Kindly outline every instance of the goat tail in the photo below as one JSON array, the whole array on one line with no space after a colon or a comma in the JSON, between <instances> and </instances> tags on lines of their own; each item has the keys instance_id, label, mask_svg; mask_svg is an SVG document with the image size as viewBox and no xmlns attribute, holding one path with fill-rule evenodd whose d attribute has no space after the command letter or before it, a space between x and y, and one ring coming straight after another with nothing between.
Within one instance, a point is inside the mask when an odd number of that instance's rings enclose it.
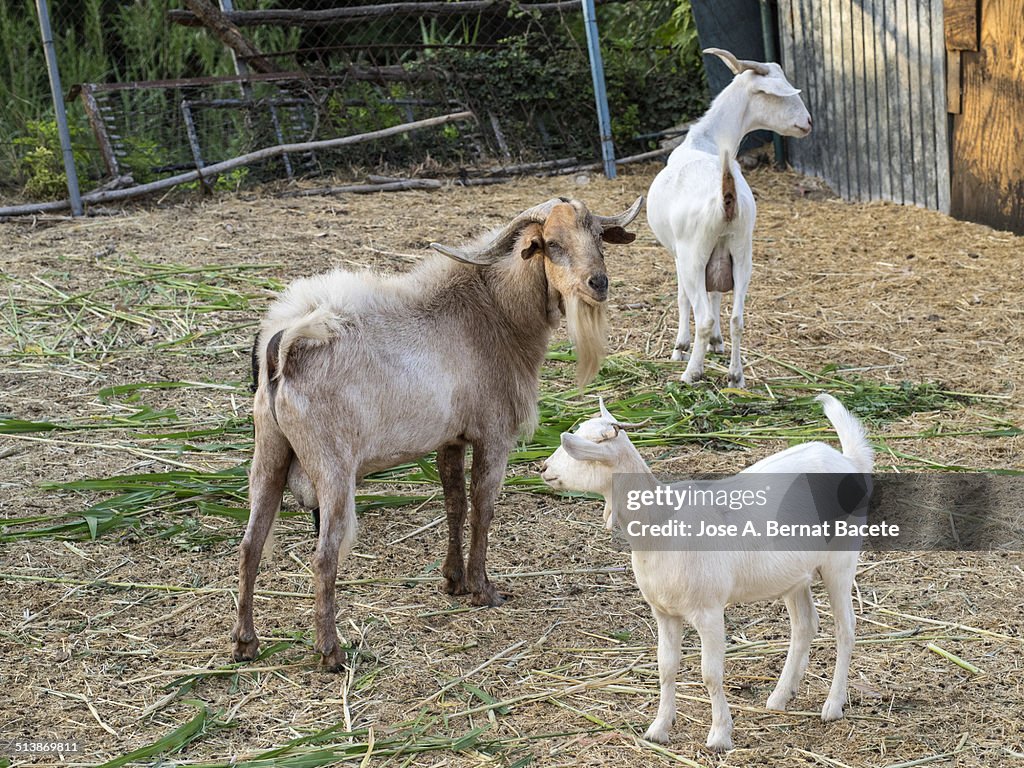
<instances>
[{"instance_id":1,"label":"goat tail","mask_svg":"<svg viewBox=\"0 0 1024 768\"><path fill-rule=\"evenodd\" d=\"M869 474L873 471L874 452L867 439L866 432L863 424L844 407L841 402L831 395L822 393L814 399L823 404L825 414L834 427L843 450L843 455L851 461L859 471L865 474Z\"/></svg>"},{"instance_id":2,"label":"goat tail","mask_svg":"<svg viewBox=\"0 0 1024 768\"><path fill-rule=\"evenodd\" d=\"M315 345L320 345L328 342L335 336L339 327L339 319L337 315L324 307L316 307L285 328L277 331L268 342L266 355L267 359L268 379L272 381L281 377L285 374L288 357L295 343L301 341Z\"/></svg>"},{"instance_id":3,"label":"goat tail","mask_svg":"<svg viewBox=\"0 0 1024 768\"><path fill-rule=\"evenodd\" d=\"M727 147L720 147L720 161L722 172L721 183L723 214L725 221L730 222L735 218L738 210L735 178L732 171L733 154Z\"/></svg>"}]
</instances>

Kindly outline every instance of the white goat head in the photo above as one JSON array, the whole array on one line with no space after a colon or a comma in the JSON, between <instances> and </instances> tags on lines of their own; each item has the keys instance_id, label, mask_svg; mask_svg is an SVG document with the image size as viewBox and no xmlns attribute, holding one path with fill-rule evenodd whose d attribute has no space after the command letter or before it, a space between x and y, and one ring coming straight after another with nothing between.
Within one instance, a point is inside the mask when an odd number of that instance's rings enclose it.
<instances>
[{"instance_id":1,"label":"white goat head","mask_svg":"<svg viewBox=\"0 0 1024 768\"><path fill-rule=\"evenodd\" d=\"M599 402L601 415L582 422L573 433L567 432L562 433L560 447L540 466L540 475L547 485L556 490L578 491L601 494L607 498L612 494L613 472L628 471L636 452L624 430L643 425L620 422L606 408L602 398ZM605 526L611 528L613 522L609 514L610 507L606 506L605 515Z\"/></svg>"},{"instance_id":2,"label":"white goat head","mask_svg":"<svg viewBox=\"0 0 1024 768\"><path fill-rule=\"evenodd\" d=\"M581 385L588 383L596 374L604 355L606 335L606 302L609 284L602 248L602 242L627 244L636 238L624 229L637 215L643 203L641 195L627 211L611 216L592 215L582 201L556 198L521 213L502 229L475 246L459 249L432 242L432 248L456 260L480 266L488 266L517 255L524 260L542 257L549 290L553 294L558 308L566 317L568 332L576 348L578 364L577 379Z\"/></svg>"},{"instance_id":3,"label":"white goat head","mask_svg":"<svg viewBox=\"0 0 1024 768\"><path fill-rule=\"evenodd\" d=\"M702 53L715 55L723 61L736 76L734 82L742 83L749 91L756 103L749 112L757 116L758 122L750 127L751 130L771 130L786 136L805 137L811 132L812 119L800 95L800 91L789 82L780 66L773 62L757 62L739 59L729 51L717 48L707 48Z\"/></svg>"}]
</instances>

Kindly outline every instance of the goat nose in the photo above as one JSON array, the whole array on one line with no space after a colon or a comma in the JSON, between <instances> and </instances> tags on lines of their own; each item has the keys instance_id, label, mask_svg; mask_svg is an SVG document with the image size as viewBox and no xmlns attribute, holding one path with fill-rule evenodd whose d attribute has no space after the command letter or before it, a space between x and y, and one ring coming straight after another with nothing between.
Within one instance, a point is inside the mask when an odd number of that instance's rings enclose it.
<instances>
[{"instance_id":1,"label":"goat nose","mask_svg":"<svg viewBox=\"0 0 1024 768\"><path fill-rule=\"evenodd\" d=\"M591 276L588 281L588 286L596 292L601 293L607 291L608 285L608 279L607 275L602 273Z\"/></svg>"}]
</instances>

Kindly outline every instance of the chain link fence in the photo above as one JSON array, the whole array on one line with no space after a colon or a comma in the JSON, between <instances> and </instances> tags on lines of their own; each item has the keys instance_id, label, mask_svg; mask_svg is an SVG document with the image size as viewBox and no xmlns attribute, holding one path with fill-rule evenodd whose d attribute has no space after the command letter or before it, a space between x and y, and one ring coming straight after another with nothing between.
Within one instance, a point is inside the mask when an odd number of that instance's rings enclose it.
<instances>
[{"instance_id":1,"label":"chain link fence","mask_svg":"<svg viewBox=\"0 0 1024 768\"><path fill-rule=\"evenodd\" d=\"M376 0L242 0L211 2L250 47L239 49L226 34L176 0L51 0L51 17L68 106L75 157L83 191L105 184L140 184L270 147L357 135L468 110L476 117L334 149L315 148L250 162L203 181L222 188L275 179L328 175L344 178L431 176L461 177L562 170L600 161L600 139L580 1L471 0L384 2ZM629 155L653 149L668 128L698 114L707 102L688 0L597 0L597 17L617 155ZM11 0L0 5L0 97L7 107L0 119L0 195L7 200L58 198L66 193L33 0Z\"/></svg>"}]
</instances>

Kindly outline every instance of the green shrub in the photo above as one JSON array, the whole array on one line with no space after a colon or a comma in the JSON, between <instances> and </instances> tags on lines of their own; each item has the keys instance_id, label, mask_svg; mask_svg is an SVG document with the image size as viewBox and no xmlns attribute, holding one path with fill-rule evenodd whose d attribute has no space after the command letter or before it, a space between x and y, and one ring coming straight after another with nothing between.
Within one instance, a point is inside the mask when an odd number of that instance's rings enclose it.
<instances>
[{"instance_id":1,"label":"green shrub","mask_svg":"<svg viewBox=\"0 0 1024 768\"><path fill-rule=\"evenodd\" d=\"M24 153L19 157L20 169L20 177L25 179L24 194L33 199L42 200L63 198L67 196L67 178L63 163L63 156L56 121L29 121L27 127L28 135L15 138L13 144L24 149ZM76 171L88 168L90 162L88 153L80 146L76 146L79 130L72 124L69 128Z\"/></svg>"}]
</instances>

